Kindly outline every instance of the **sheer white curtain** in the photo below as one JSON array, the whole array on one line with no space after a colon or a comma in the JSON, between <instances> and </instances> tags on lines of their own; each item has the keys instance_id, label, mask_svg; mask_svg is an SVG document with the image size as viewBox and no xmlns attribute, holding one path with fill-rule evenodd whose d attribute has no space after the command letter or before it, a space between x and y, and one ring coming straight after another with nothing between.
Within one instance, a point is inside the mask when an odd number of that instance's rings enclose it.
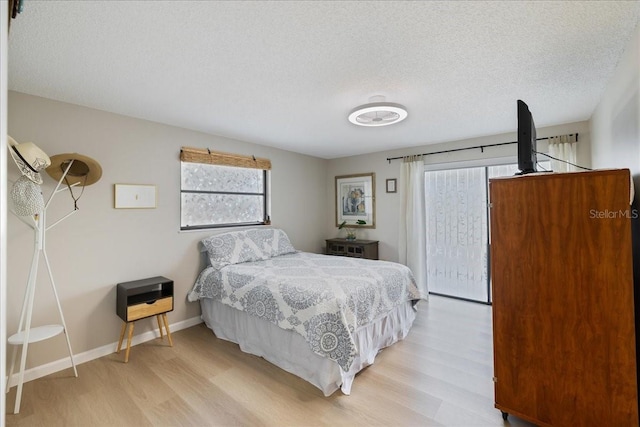
<instances>
[{"instance_id":1,"label":"sheer white curtain","mask_svg":"<svg viewBox=\"0 0 640 427\"><path fill-rule=\"evenodd\" d=\"M554 172L567 172L576 171L577 168L564 162L565 161L570 163L577 164L576 153L576 135L562 135L564 136L550 137L548 140L548 149L549 155L564 161L557 161L551 158L551 167Z\"/></svg>"},{"instance_id":2,"label":"sheer white curtain","mask_svg":"<svg viewBox=\"0 0 640 427\"><path fill-rule=\"evenodd\" d=\"M418 287L422 293L424 298L428 298L428 288L426 278L426 224L424 182L424 162L422 156L410 156L404 158L401 169L398 188L400 199L399 244L399 262L405 264L412 270Z\"/></svg>"}]
</instances>

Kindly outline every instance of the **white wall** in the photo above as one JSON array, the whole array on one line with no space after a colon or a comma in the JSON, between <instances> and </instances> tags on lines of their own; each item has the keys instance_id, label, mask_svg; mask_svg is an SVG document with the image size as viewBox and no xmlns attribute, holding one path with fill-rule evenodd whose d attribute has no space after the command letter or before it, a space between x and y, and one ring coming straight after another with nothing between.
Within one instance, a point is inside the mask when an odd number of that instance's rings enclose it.
<instances>
[{"instance_id":1,"label":"white wall","mask_svg":"<svg viewBox=\"0 0 640 427\"><path fill-rule=\"evenodd\" d=\"M629 168L633 176L635 187L635 199L632 206L631 227L633 238L633 265L634 283L637 288L640 284L640 218L636 215L640 209L640 52L640 23L628 44L622 57L615 70L591 119L593 166L599 168ZM636 331L636 354L640 354L640 336ZM640 299L636 294L636 305Z\"/></svg>"},{"instance_id":2,"label":"white wall","mask_svg":"<svg viewBox=\"0 0 640 427\"><path fill-rule=\"evenodd\" d=\"M514 141L518 139L515 128L513 133L456 141L440 144L415 147L410 149L396 150L330 160L328 166L326 183L329 202L326 208L326 238L343 237L344 232L335 227L335 176L374 172L376 183L376 229L362 229L358 231L358 238L379 240L379 255L382 260L398 261L398 247L399 193L386 193L386 179L399 178L400 164L401 160L394 160L390 163L385 159L392 157L441 151L443 150ZM467 166L475 163L495 160L499 162L517 162L517 144L487 148L482 152L478 149L426 156L425 163L428 167L442 166L457 167ZM578 132L577 156L578 164L590 168L590 137L588 121L537 129L537 136L541 138ZM546 143L538 142L538 151L546 152ZM362 129L366 131L375 131L375 129ZM514 103L514 119L515 121L515 101ZM514 122L514 128L518 126Z\"/></svg>"},{"instance_id":3,"label":"white wall","mask_svg":"<svg viewBox=\"0 0 640 427\"><path fill-rule=\"evenodd\" d=\"M118 283L162 274L174 280L175 310L168 315L170 324L199 316L198 303L187 303L186 296L199 271L200 261L197 245L198 240L217 231L180 232L180 172L179 151L181 146L206 147L217 150L269 158L272 162L272 224L287 231L296 249L318 253L322 248L327 201L326 176L326 160L109 113L9 91L8 132L19 142L33 141L50 156L73 151L94 158L102 165L103 175L99 182L86 188L78 203L79 211L49 231L47 239L48 253L75 354L80 353L117 341L122 321L115 315L115 287ZM33 248L32 231L10 214L8 225L8 297L7 329L10 335L16 331ZM157 208L139 210L113 209L113 187L114 183L153 184L157 186ZM34 326L59 322L45 270L40 268ZM64 338L56 338L30 346L29 367L38 365L67 357ZM72 200L66 192L57 195L48 212L50 222L72 210ZM154 322L142 320L136 323L136 335L150 330ZM43 190L46 198L54 188L54 182L45 172ZM17 166L10 160L9 179L15 180L18 175Z\"/></svg>"},{"instance_id":4,"label":"white wall","mask_svg":"<svg viewBox=\"0 0 640 427\"><path fill-rule=\"evenodd\" d=\"M624 54L607 86L591 120L592 146L592 164L598 168L629 168L635 177L637 189L640 185L640 24L627 46Z\"/></svg>"}]
</instances>

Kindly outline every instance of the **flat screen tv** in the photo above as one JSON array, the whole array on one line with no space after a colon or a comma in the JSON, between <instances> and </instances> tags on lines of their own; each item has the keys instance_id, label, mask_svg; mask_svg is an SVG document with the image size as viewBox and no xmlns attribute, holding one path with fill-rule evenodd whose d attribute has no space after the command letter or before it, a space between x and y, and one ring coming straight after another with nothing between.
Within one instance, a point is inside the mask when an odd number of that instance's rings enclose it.
<instances>
[{"instance_id":1,"label":"flat screen tv","mask_svg":"<svg viewBox=\"0 0 640 427\"><path fill-rule=\"evenodd\" d=\"M517 104L518 130L518 164L519 174L524 174L536 172L537 157L536 154L536 131L534 121L531 113L526 103L518 99Z\"/></svg>"}]
</instances>

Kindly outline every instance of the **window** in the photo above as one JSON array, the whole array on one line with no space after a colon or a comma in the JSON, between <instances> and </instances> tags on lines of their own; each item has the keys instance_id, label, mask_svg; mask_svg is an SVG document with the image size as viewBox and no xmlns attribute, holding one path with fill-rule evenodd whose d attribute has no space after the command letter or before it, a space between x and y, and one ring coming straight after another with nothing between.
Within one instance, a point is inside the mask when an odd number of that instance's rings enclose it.
<instances>
[{"instance_id":1,"label":"window","mask_svg":"<svg viewBox=\"0 0 640 427\"><path fill-rule=\"evenodd\" d=\"M425 172L425 203L427 227L427 278L430 293L484 303L491 303L489 257L489 220L487 211L489 179L501 176L513 176L518 170L517 164L508 164L495 166L463 168ZM550 170L550 162L542 161L538 163L541 170Z\"/></svg>"},{"instance_id":2,"label":"window","mask_svg":"<svg viewBox=\"0 0 640 427\"><path fill-rule=\"evenodd\" d=\"M266 159L216 152L205 149L183 147L181 151L181 230L268 224L270 223L268 208L268 188L271 163Z\"/></svg>"}]
</instances>

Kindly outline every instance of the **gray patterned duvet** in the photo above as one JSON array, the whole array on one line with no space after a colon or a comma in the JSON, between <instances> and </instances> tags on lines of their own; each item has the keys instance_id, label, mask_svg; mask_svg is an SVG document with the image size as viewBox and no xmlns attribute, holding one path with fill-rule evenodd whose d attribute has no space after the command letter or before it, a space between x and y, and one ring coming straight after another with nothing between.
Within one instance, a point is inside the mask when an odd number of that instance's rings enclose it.
<instances>
[{"instance_id":1,"label":"gray patterned duvet","mask_svg":"<svg viewBox=\"0 0 640 427\"><path fill-rule=\"evenodd\" d=\"M409 301L417 302L421 297L409 268L397 263L296 252L275 257L265 260L228 265L219 269L208 267L202 271L189 295L190 302L208 297L229 306L267 320L283 329L295 331L305 339L313 352L336 362L344 371L348 371L357 353L353 333L359 328L384 316L396 307Z\"/></svg>"}]
</instances>

